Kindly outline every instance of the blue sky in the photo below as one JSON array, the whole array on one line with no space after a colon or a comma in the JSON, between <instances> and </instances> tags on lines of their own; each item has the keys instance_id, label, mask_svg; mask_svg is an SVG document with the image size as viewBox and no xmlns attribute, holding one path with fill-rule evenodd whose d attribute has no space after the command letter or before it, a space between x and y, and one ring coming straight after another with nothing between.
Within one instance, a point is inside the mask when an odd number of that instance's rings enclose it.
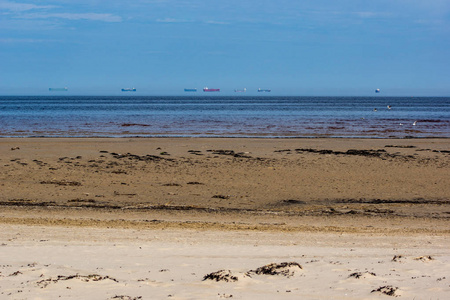
<instances>
[{"instance_id":1,"label":"blue sky","mask_svg":"<svg viewBox=\"0 0 450 300\"><path fill-rule=\"evenodd\" d=\"M126 87L137 87L136 95L172 95L183 94L183 88L221 88L221 94L233 94L235 88L247 88L247 95L256 94L257 87L272 89L272 95L373 95L377 87L385 96L418 95L450 96L450 0L375 0L371 1L353 0L277 1L253 0L145 0L123 1L78 0L6 1L0 0L0 95L48 94L48 87L69 87L69 94L121 94L120 89Z\"/></svg>"}]
</instances>

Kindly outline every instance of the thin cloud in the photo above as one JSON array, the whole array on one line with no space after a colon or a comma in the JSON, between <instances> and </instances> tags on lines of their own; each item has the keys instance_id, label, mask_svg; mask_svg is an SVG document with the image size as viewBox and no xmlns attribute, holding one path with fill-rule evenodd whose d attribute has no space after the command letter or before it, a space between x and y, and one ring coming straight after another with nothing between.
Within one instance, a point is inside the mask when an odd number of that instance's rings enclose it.
<instances>
[{"instance_id":1,"label":"thin cloud","mask_svg":"<svg viewBox=\"0 0 450 300\"><path fill-rule=\"evenodd\" d=\"M57 6L49 5L38 5L26 3L22 3L10 2L4 1L6 2L0 2L0 10L6 10L14 12L20 12L32 10L43 9L49 9L54 8Z\"/></svg>"},{"instance_id":2,"label":"thin cloud","mask_svg":"<svg viewBox=\"0 0 450 300\"><path fill-rule=\"evenodd\" d=\"M162 19L157 19L156 22L161 23L200 23L218 25L227 25L230 23L225 22L210 20L205 21L195 20L178 19L172 18L166 18Z\"/></svg>"},{"instance_id":3,"label":"thin cloud","mask_svg":"<svg viewBox=\"0 0 450 300\"><path fill-rule=\"evenodd\" d=\"M83 20L99 21L108 22L121 22L122 18L118 16L107 13L52 13L47 11L54 11L55 8L61 9L61 6L47 5L38 5L26 3L20 3L4 1L0 1L0 11L5 11L4 15L5 14L9 15L16 19L50 19Z\"/></svg>"},{"instance_id":4,"label":"thin cloud","mask_svg":"<svg viewBox=\"0 0 450 300\"><path fill-rule=\"evenodd\" d=\"M22 18L33 19L45 19L54 18L72 20L88 20L92 21L115 22L121 22L122 20L121 16L117 16L110 14L87 13L52 13L50 14L29 14L22 16Z\"/></svg>"},{"instance_id":5,"label":"thin cloud","mask_svg":"<svg viewBox=\"0 0 450 300\"><path fill-rule=\"evenodd\" d=\"M220 25L226 25L231 24L227 22L217 21L212 20L208 20L208 21L203 22L207 24Z\"/></svg>"},{"instance_id":6,"label":"thin cloud","mask_svg":"<svg viewBox=\"0 0 450 300\"><path fill-rule=\"evenodd\" d=\"M359 17L364 18L373 18L378 16L380 15L374 12L364 11L360 11L362 12L355 12L354 14Z\"/></svg>"},{"instance_id":7,"label":"thin cloud","mask_svg":"<svg viewBox=\"0 0 450 300\"><path fill-rule=\"evenodd\" d=\"M191 22L191 21L183 19L166 18L162 19L157 19L156 22L161 23L187 23Z\"/></svg>"}]
</instances>

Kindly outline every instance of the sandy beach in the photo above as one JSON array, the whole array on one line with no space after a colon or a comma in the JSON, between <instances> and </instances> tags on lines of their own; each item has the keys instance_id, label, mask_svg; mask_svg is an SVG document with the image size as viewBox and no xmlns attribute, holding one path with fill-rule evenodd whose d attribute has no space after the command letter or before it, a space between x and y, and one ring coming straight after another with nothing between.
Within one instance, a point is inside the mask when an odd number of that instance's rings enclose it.
<instances>
[{"instance_id":1,"label":"sandy beach","mask_svg":"<svg viewBox=\"0 0 450 300\"><path fill-rule=\"evenodd\" d=\"M444 299L450 296L450 226L449 143L447 139L328 139L122 138L2 138L0 142L0 299L51 299L55 298L90 299L276 299L382 299L396 296L405 299Z\"/></svg>"}]
</instances>

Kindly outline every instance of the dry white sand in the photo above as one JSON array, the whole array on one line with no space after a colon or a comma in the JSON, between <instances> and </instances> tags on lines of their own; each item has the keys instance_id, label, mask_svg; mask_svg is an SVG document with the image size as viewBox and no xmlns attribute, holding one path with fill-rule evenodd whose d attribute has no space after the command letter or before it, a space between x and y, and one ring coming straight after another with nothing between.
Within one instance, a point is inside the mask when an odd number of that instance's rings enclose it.
<instances>
[{"instance_id":1,"label":"dry white sand","mask_svg":"<svg viewBox=\"0 0 450 300\"><path fill-rule=\"evenodd\" d=\"M366 234L288 233L233 231L149 230L11 225L2 224L0 228L0 299L219 299L223 298L242 299L390 299L389 295L373 291L386 286L392 286L395 295L403 299L448 299L450 295L450 240L445 236L428 236L420 235L396 236L370 235ZM269 263L298 262L303 268L291 268L292 276L245 274ZM223 269L239 279L234 282L203 280L204 276ZM382 290L389 292L389 287Z\"/></svg>"}]
</instances>

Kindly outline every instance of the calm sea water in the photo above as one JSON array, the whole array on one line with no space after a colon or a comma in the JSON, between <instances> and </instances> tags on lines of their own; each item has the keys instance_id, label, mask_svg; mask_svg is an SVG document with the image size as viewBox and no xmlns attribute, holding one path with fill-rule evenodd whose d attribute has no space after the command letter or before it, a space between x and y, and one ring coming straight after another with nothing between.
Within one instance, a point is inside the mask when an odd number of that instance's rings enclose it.
<instances>
[{"instance_id":1,"label":"calm sea water","mask_svg":"<svg viewBox=\"0 0 450 300\"><path fill-rule=\"evenodd\" d=\"M29 96L17 97L2 96L0 100L0 137L125 137L138 136L142 137L161 136L262 137L373 137L377 138L398 137L441 137L450 138L450 97L266 97L217 97L155 97L53 96Z\"/></svg>"}]
</instances>

